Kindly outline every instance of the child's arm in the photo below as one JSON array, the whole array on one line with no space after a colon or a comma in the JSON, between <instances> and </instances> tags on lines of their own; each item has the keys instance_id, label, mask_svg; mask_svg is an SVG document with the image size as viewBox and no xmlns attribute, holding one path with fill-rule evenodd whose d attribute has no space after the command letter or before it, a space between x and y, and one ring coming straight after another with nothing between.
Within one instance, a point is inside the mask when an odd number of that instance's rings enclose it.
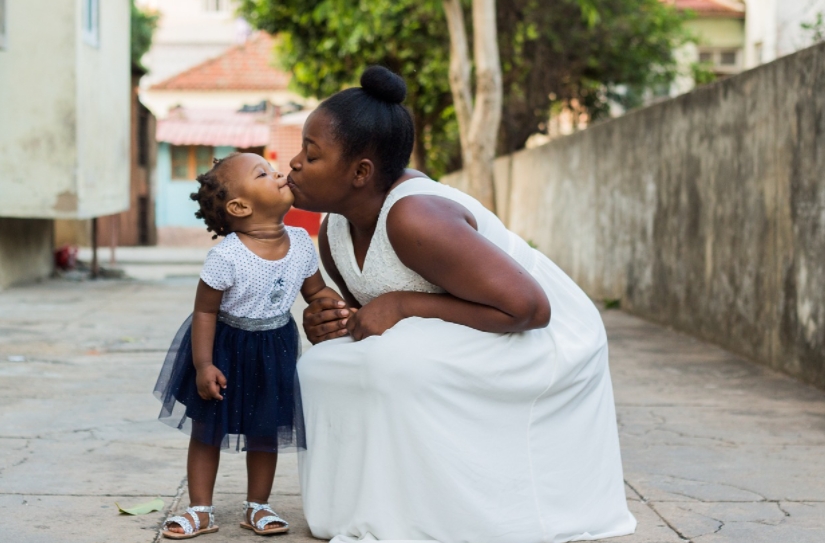
<instances>
[{"instance_id":1,"label":"child's arm","mask_svg":"<svg viewBox=\"0 0 825 543\"><path fill-rule=\"evenodd\" d=\"M319 269L310 277L305 279L301 289L301 293L304 299L308 304L318 299L325 298L331 298L341 302L346 303L342 296L334 290L326 285Z\"/></svg>"},{"instance_id":2,"label":"child's arm","mask_svg":"<svg viewBox=\"0 0 825 543\"><path fill-rule=\"evenodd\" d=\"M221 389L225 389L227 385L226 378L218 368L213 365L213 348L217 319L223 295L223 291L213 289L200 279L197 289L195 301L195 306L192 318L192 339L193 361L197 374L196 381L199 395L205 400L222 400Z\"/></svg>"}]
</instances>

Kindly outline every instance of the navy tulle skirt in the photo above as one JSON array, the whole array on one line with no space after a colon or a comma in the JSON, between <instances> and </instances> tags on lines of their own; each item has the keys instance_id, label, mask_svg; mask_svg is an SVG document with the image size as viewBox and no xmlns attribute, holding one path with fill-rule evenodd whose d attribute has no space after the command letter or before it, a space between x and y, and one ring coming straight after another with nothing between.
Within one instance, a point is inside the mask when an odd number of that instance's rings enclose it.
<instances>
[{"instance_id":1,"label":"navy tulle skirt","mask_svg":"<svg viewBox=\"0 0 825 543\"><path fill-rule=\"evenodd\" d=\"M295 369L300 347L300 338L294 319L275 329L252 331L233 326L219 319L216 328L212 363L226 376L227 388L222 393L224 400L203 400L197 392L196 373L193 363L190 316L177 333L164 362L153 392L163 403L159 420L186 433L201 442L235 452L243 450L274 452L292 449L306 449L300 390Z\"/></svg>"}]
</instances>

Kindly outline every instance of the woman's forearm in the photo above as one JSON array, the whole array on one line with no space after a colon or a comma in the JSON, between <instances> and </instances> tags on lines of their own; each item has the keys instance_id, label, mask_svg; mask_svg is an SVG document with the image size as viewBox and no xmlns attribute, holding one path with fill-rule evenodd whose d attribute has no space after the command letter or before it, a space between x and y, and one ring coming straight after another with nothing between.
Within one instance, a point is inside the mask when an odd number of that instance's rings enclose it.
<instances>
[{"instance_id":1,"label":"woman's forearm","mask_svg":"<svg viewBox=\"0 0 825 543\"><path fill-rule=\"evenodd\" d=\"M414 316L426 318L436 318L488 332L501 333L520 332L547 326L550 317L549 313L542 310L543 304L536 303L522 309L516 314L509 314L497 308L464 300L448 294L436 294L409 292L396 292L401 312L405 318Z\"/></svg>"},{"instance_id":2,"label":"woman's forearm","mask_svg":"<svg viewBox=\"0 0 825 543\"><path fill-rule=\"evenodd\" d=\"M192 318L192 336L193 362L196 369L200 369L213 364L213 349L217 320L217 314L213 313L194 311Z\"/></svg>"}]
</instances>

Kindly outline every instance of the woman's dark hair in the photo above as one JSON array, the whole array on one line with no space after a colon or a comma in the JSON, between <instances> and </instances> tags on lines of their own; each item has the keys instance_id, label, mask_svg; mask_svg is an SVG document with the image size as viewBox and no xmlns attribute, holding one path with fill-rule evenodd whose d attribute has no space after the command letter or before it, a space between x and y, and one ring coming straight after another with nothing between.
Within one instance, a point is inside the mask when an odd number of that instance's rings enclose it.
<instances>
[{"instance_id":1,"label":"woman's dark hair","mask_svg":"<svg viewBox=\"0 0 825 543\"><path fill-rule=\"evenodd\" d=\"M340 91L322 102L319 108L324 110L333 117L333 133L343 148L343 158L349 160L365 154L371 155L378 171L380 181L386 189L402 174L409 162L414 143L414 126L410 112L400 103L406 98L407 88L403 79L388 69L380 66L371 66L364 71L360 80L361 86Z\"/></svg>"},{"instance_id":2,"label":"woman's dark hair","mask_svg":"<svg viewBox=\"0 0 825 543\"><path fill-rule=\"evenodd\" d=\"M195 212L195 218L203 219L207 226L207 231L215 233L211 238L216 240L218 236L225 236L231 233L228 216L224 206L228 193L226 185L226 180L222 178L220 171L225 164L240 153L232 153L226 157L213 160L213 167L205 173L197 176L196 180L199 182L200 186L197 192L190 194L190 198L199 204L199 210Z\"/></svg>"}]
</instances>

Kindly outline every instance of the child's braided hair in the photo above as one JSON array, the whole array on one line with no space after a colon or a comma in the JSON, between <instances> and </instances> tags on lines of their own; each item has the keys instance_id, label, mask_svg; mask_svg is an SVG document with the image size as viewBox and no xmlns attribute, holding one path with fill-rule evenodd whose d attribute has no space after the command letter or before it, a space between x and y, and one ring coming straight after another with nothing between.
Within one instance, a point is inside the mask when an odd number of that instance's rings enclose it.
<instances>
[{"instance_id":1,"label":"child's braided hair","mask_svg":"<svg viewBox=\"0 0 825 543\"><path fill-rule=\"evenodd\" d=\"M195 212L195 218L203 219L209 232L215 232L211 239L216 239L220 236L225 236L231 233L228 217L224 206L228 193L225 182L220 176L221 167L232 158L241 153L233 153L221 159L213 159L213 167L207 172L197 176L196 180L201 184L197 192L190 194L190 198L199 203L199 210Z\"/></svg>"}]
</instances>

